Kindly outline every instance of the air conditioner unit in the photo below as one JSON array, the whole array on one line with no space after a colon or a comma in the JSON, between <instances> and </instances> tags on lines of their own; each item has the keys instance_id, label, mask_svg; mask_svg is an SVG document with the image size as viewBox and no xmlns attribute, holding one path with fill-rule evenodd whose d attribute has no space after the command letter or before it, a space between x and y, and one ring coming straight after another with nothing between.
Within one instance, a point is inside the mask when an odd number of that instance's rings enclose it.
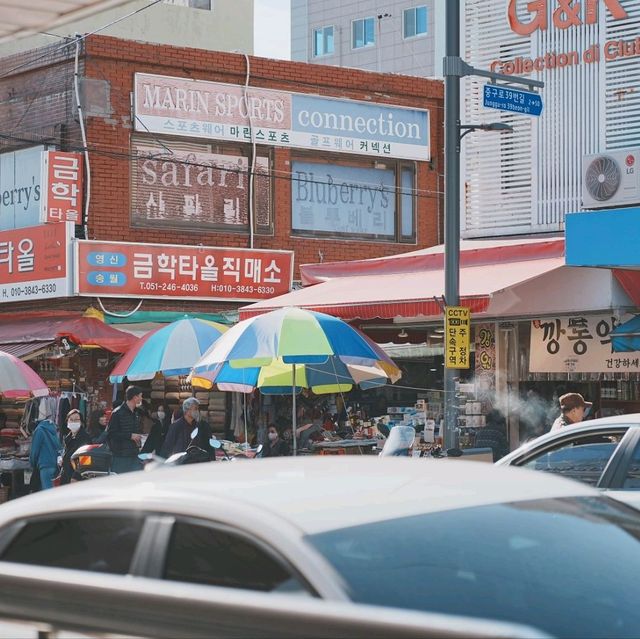
<instances>
[{"instance_id":1,"label":"air conditioner unit","mask_svg":"<svg viewBox=\"0 0 640 639\"><path fill-rule=\"evenodd\" d=\"M618 206L629 206L640 204L640 148L620 150L591 155L583 156L583 165L582 204L584 209L611 208Z\"/></svg>"}]
</instances>

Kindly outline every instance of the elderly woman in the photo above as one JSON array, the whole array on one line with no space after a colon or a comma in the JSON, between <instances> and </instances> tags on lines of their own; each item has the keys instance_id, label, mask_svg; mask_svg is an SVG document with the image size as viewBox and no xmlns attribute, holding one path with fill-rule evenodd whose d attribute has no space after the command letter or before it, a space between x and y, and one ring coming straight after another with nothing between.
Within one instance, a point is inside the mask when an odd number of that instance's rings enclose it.
<instances>
[{"instance_id":1,"label":"elderly woman","mask_svg":"<svg viewBox=\"0 0 640 639\"><path fill-rule=\"evenodd\" d=\"M72 409L67 415L66 424L68 432L64 439L64 451L62 457L61 484L69 484L73 474L73 470L71 464L71 458L78 448L91 443L91 437L84 428L80 412L76 409Z\"/></svg>"},{"instance_id":2,"label":"elderly woman","mask_svg":"<svg viewBox=\"0 0 640 639\"><path fill-rule=\"evenodd\" d=\"M199 402L196 398L192 397L184 401L182 407L183 416L172 423L169 428L162 450L161 455L166 458L174 454L186 451L189 446L194 445L208 452L212 460L215 460L215 450L210 446L211 430L209 424L201 420ZM192 438L192 431L197 430L196 436Z\"/></svg>"}]
</instances>

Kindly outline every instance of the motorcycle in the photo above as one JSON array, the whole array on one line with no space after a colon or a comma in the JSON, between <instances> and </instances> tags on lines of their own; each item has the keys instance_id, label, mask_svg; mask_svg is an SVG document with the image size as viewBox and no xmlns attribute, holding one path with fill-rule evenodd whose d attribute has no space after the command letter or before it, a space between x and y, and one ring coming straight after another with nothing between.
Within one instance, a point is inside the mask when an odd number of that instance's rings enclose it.
<instances>
[{"instance_id":1,"label":"motorcycle","mask_svg":"<svg viewBox=\"0 0 640 639\"><path fill-rule=\"evenodd\" d=\"M112 454L109 448L103 444L88 444L77 449L72 455L70 460L74 473L74 480L84 480L116 474L111 472Z\"/></svg>"}]
</instances>

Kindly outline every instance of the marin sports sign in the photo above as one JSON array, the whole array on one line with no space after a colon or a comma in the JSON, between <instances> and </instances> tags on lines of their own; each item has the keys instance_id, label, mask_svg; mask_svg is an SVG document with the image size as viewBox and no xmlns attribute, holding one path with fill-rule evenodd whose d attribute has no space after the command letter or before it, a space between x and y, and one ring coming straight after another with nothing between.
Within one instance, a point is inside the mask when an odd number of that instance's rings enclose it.
<instances>
[{"instance_id":1,"label":"marin sports sign","mask_svg":"<svg viewBox=\"0 0 640 639\"><path fill-rule=\"evenodd\" d=\"M250 87L189 79L136 73L134 89L134 122L137 131L210 139L250 142L267 145L413 160L430 161L429 114L427 110Z\"/></svg>"}]
</instances>

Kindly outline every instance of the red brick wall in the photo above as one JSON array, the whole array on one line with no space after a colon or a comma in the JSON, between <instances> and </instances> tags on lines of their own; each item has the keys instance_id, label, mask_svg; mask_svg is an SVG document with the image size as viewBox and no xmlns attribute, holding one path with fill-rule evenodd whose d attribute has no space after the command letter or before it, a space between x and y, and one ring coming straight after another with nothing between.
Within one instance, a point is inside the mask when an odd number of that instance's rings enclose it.
<instances>
[{"instance_id":1,"label":"red brick wall","mask_svg":"<svg viewBox=\"0 0 640 639\"><path fill-rule=\"evenodd\" d=\"M99 150L91 156L92 187L89 236L96 239L180 243L248 247L248 234L201 231L169 231L162 229L132 228L130 222L129 149L132 130L130 96L133 91L134 72L139 72L239 84L245 81L246 65L244 55L147 44L101 36L92 36L86 40L86 77L109 81L112 113L108 118L90 118L88 126L89 146ZM443 161L442 115L443 111L443 87L442 82L406 76L377 74L363 71L251 57L251 86L255 86L431 109L432 163L419 162L417 176L417 247L429 247L439 242L439 222L442 200L438 187L438 177ZM411 251L416 245L381 242L362 242L351 240L321 240L291 237L291 183L286 179L275 179L274 184L274 236L255 235L255 248L295 249L296 277L298 264L318 261L320 251L326 261L366 258ZM277 147L273 155L276 175L290 172L291 151Z\"/></svg>"}]
</instances>

